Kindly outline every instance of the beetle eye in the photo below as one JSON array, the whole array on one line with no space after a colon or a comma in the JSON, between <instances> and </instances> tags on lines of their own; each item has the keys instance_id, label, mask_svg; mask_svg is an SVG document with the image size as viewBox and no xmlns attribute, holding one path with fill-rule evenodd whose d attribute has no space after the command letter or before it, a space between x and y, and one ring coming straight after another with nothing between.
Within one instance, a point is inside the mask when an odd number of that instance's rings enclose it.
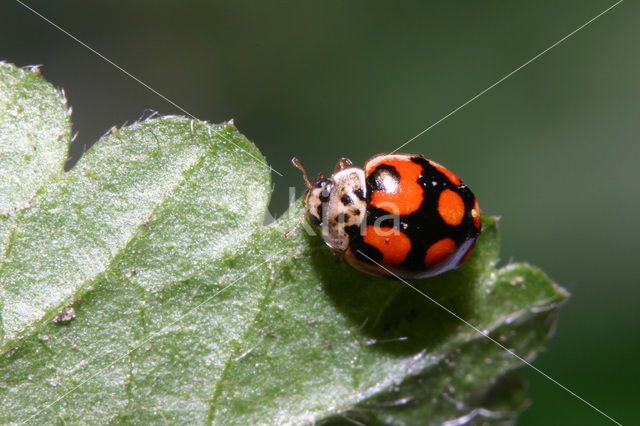
<instances>
[{"instance_id":1,"label":"beetle eye","mask_svg":"<svg viewBox=\"0 0 640 426\"><path fill-rule=\"evenodd\" d=\"M323 203L324 202L328 201L331 191L332 187L330 180L326 179L322 179L315 182L316 189L317 188L321 188L320 199Z\"/></svg>"}]
</instances>

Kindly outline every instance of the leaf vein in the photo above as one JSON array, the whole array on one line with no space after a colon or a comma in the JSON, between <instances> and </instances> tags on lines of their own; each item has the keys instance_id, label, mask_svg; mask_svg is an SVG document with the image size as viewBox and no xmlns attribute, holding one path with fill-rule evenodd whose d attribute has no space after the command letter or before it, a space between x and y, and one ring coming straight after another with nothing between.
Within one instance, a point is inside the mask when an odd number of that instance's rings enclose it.
<instances>
[{"instance_id":1,"label":"leaf vein","mask_svg":"<svg viewBox=\"0 0 640 426\"><path fill-rule=\"evenodd\" d=\"M216 403L222 392L222 386L226 380L228 375L228 371L234 361L239 356L242 345L243 342L247 341L249 336L253 331L255 327L259 322L267 304L270 299L274 285L274 279L268 279L263 291L263 295L257 307L257 309L251 324L247 326L241 338L235 346L233 351L231 351L226 360L220 377L215 384L213 395L209 405L208 423L212 425L215 419L216 407Z\"/></svg>"},{"instance_id":2,"label":"leaf vein","mask_svg":"<svg viewBox=\"0 0 640 426\"><path fill-rule=\"evenodd\" d=\"M144 235L147 227L145 221L141 221L139 225L133 229L129 237L120 248L117 249L108 261L103 265L103 270L92 278L80 284L75 290L73 295L79 296L85 288L94 288L94 284L98 284L101 280L105 278L119 266L128 248L140 238ZM218 149L221 142L217 142L202 150L190 166L181 175L169 189L163 193L163 197L150 209L150 213L145 217L152 217L175 193L195 172L202 164L211 152ZM16 335L13 340L17 341L31 335L37 331L42 325L47 323L46 315L37 322ZM59 304L46 311L51 312L56 312L64 307L68 303L62 300ZM0 265L0 283L4 281L4 276L1 274L2 270L2 266L7 263L4 259L2 265ZM136 285L146 292L146 290L137 283L133 283ZM5 342L3 339L2 344L3 349L5 349ZM12 236L15 232L15 226L12 232ZM192 134L192 140L196 139Z\"/></svg>"}]
</instances>

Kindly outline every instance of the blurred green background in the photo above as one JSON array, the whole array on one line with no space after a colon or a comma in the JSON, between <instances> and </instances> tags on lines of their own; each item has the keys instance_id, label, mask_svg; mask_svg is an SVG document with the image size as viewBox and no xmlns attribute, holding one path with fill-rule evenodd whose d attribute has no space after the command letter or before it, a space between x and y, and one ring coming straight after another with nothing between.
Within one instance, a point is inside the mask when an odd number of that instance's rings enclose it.
<instances>
[{"instance_id":1,"label":"blurred green background","mask_svg":"<svg viewBox=\"0 0 640 426\"><path fill-rule=\"evenodd\" d=\"M287 208L290 185L302 193L301 175L288 161L297 155L311 174L330 172L341 155L361 164L372 154L392 150L612 5L614 1L581 1L303 2L105 1L28 1L26 3L199 118L217 123L234 117L238 128L256 143L271 165L284 176L273 175L274 191L270 212L277 217ZM627 0L403 148L405 152L422 153L454 170L472 187L485 214L501 215L502 262L525 260L539 266L573 294L561 315L555 336L535 362L536 366L623 424L637 423L639 390L640 280L636 269L639 262L640 161L640 5ZM72 151L73 160L113 125L136 120L147 107L168 115L182 112L12 0L4 0L0 6L0 57L17 65L44 64L43 75L55 85L64 88L73 107L74 127L80 132ZM530 381L531 407L520 416L519 425L608 424L604 417L528 367L522 369Z\"/></svg>"}]
</instances>

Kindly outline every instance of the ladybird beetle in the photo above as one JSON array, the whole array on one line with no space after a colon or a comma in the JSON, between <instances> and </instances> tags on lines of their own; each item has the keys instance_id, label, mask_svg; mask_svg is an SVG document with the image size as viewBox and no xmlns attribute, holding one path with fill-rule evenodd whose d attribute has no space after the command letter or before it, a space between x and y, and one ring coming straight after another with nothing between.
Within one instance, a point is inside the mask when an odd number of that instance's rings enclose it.
<instances>
[{"instance_id":1,"label":"ladybird beetle","mask_svg":"<svg viewBox=\"0 0 640 426\"><path fill-rule=\"evenodd\" d=\"M481 232L481 218L478 203L472 192L457 176L441 165L418 154L394 154L376 154L365 163L364 169L356 167L346 158L340 159L330 179L321 174L311 183L304 169L296 157L291 162L303 172L307 188L303 201L309 221L320 228L325 243L356 269L372 274L410 279L425 279L456 268L469 257Z\"/></svg>"}]
</instances>

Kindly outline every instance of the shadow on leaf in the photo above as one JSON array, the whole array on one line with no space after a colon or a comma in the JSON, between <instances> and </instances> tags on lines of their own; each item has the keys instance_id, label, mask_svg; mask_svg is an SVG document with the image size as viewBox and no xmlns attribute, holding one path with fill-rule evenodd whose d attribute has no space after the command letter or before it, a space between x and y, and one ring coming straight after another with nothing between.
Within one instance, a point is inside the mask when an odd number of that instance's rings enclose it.
<instances>
[{"instance_id":1,"label":"shadow on leaf","mask_svg":"<svg viewBox=\"0 0 640 426\"><path fill-rule=\"evenodd\" d=\"M350 318L360 334L364 336L366 344L393 355L404 356L414 354L426 349L427 351L443 342L463 325L460 321L435 303L400 281L393 279L372 276L358 271L337 259L318 237L307 236L312 253L312 262L322 281L323 289L343 313ZM473 303L473 281L465 271L466 267L431 279L419 281L411 281L411 284L437 302L463 318L468 317Z\"/></svg>"}]
</instances>

